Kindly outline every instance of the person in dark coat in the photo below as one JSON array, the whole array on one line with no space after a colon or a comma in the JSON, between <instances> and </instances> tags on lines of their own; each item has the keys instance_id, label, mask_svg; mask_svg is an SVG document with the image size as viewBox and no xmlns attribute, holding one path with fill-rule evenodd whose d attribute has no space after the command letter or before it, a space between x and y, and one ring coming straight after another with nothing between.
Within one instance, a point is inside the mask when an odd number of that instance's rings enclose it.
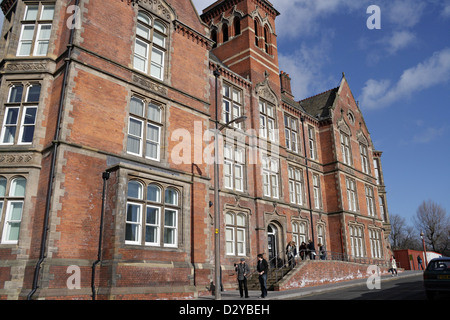
<instances>
[{"instance_id":1,"label":"person in dark coat","mask_svg":"<svg viewBox=\"0 0 450 320\"><path fill-rule=\"evenodd\" d=\"M259 276L259 280L261 288L261 298L265 298L267 295L267 279L268 265L267 261L263 258L263 254L258 254L257 273L258 271Z\"/></svg>"},{"instance_id":2,"label":"person in dark coat","mask_svg":"<svg viewBox=\"0 0 450 320\"><path fill-rule=\"evenodd\" d=\"M315 256L316 254L314 244L315 243L311 240L309 240L309 242L307 246L309 257L310 255L310 260L315 260Z\"/></svg>"},{"instance_id":3,"label":"person in dark coat","mask_svg":"<svg viewBox=\"0 0 450 320\"><path fill-rule=\"evenodd\" d=\"M306 258L307 250L307 246L305 242L302 242L299 249L300 253L300 256L302 260L305 260Z\"/></svg>"},{"instance_id":4,"label":"person in dark coat","mask_svg":"<svg viewBox=\"0 0 450 320\"><path fill-rule=\"evenodd\" d=\"M248 292L247 281L247 277L250 273L250 269L248 265L245 263L245 259L241 258L239 264L235 264L235 269L237 273L237 277L239 286L240 297L243 298L244 296L244 291L245 293L245 298L249 298Z\"/></svg>"}]
</instances>

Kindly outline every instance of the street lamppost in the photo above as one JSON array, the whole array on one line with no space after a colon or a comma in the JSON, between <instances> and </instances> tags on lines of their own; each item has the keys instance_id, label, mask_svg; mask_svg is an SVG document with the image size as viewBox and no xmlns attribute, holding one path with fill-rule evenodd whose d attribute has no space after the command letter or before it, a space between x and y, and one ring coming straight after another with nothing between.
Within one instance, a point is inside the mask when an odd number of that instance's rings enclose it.
<instances>
[{"instance_id":1,"label":"street lamppost","mask_svg":"<svg viewBox=\"0 0 450 320\"><path fill-rule=\"evenodd\" d=\"M313 223L312 204L311 199L310 184L309 180L308 161L308 157L306 147L306 142L304 124L305 119L303 115L300 118L302 124L303 144L304 151L305 157L306 174L307 182L308 197L309 203L310 218L311 228L311 235L312 245L315 250L315 247L314 242L315 244L314 235L314 228Z\"/></svg>"},{"instance_id":2,"label":"street lamppost","mask_svg":"<svg viewBox=\"0 0 450 320\"><path fill-rule=\"evenodd\" d=\"M229 125L233 123L240 123L246 120L247 116L241 116L230 121L226 123L219 128L218 111L218 77L220 76L220 72L216 69L213 73L215 77L215 119L214 142L214 211L215 255L215 300L221 300L221 295L220 286L221 282L220 269L220 218L219 191L219 144L218 142L219 132Z\"/></svg>"},{"instance_id":3,"label":"street lamppost","mask_svg":"<svg viewBox=\"0 0 450 320\"><path fill-rule=\"evenodd\" d=\"M426 248L424 239L424 235L423 231L421 231L420 236L422 240L424 254L425 262L425 268L426 268L428 264L427 259Z\"/></svg>"}]
</instances>

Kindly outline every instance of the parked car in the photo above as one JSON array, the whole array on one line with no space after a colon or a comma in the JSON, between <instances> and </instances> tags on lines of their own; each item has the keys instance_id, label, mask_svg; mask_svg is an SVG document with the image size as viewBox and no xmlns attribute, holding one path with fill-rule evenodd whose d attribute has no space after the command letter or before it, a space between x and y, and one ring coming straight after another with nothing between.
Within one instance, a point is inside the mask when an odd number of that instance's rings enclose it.
<instances>
[{"instance_id":1,"label":"parked car","mask_svg":"<svg viewBox=\"0 0 450 320\"><path fill-rule=\"evenodd\" d=\"M445 292L450 293L450 257L441 257L439 258L435 258L430 261L423 275L424 283L426 294L428 299L433 299L438 292Z\"/></svg>"}]
</instances>

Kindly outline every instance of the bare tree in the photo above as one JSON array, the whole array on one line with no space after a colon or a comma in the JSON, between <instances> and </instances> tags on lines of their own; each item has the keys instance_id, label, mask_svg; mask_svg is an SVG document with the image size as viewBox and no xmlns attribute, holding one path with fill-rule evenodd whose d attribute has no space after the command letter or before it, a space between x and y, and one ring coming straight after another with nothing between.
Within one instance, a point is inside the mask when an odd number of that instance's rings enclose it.
<instances>
[{"instance_id":1,"label":"bare tree","mask_svg":"<svg viewBox=\"0 0 450 320\"><path fill-rule=\"evenodd\" d=\"M390 236L391 245L393 250L404 249L420 249L420 242L418 239L418 233L414 232L413 227L407 225L405 218L395 214L390 214L391 231Z\"/></svg>"},{"instance_id":2,"label":"bare tree","mask_svg":"<svg viewBox=\"0 0 450 320\"><path fill-rule=\"evenodd\" d=\"M426 244L430 246L433 251L443 253L449 250L450 218L446 214L446 210L435 202L429 200L424 202L418 207L414 221L414 225L419 232L423 231Z\"/></svg>"}]
</instances>

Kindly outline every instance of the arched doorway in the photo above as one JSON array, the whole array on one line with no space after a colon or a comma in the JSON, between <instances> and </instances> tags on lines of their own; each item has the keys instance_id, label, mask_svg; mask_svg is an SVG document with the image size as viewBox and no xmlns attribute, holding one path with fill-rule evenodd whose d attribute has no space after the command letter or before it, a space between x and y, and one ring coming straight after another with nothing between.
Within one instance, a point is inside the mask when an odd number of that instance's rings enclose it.
<instances>
[{"instance_id":1,"label":"arched doorway","mask_svg":"<svg viewBox=\"0 0 450 320\"><path fill-rule=\"evenodd\" d=\"M268 261L272 267L276 266L278 263L280 259L282 254L282 250L280 248L280 240L281 230L276 224L270 223L267 228L267 241L268 257Z\"/></svg>"}]
</instances>

